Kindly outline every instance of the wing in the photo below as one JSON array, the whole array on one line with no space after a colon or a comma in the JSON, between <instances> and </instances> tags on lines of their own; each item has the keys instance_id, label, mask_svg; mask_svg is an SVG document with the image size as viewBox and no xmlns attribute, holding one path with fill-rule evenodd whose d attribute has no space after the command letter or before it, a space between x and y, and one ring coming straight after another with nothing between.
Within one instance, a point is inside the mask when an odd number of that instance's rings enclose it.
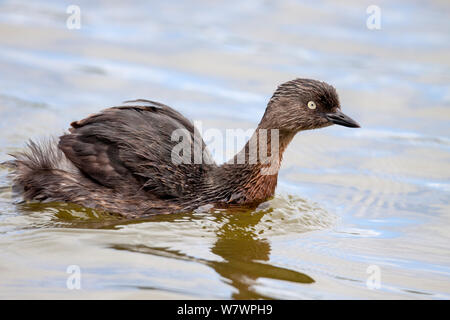
<instances>
[{"instance_id":1,"label":"wing","mask_svg":"<svg viewBox=\"0 0 450 320\"><path fill-rule=\"evenodd\" d=\"M204 161L213 163L202 139L196 138L197 133L192 123L176 111L165 105L147 100L128 101L128 105L110 108L71 124L70 133L60 137L59 147L64 153L85 175L103 186L115 189L124 188L133 191L144 189L162 198L180 197L193 191L210 168L216 165L195 165L193 161L194 148L200 147L205 157ZM181 155L172 152L180 140L172 141L173 132L182 132L185 136L181 139L189 139L195 143L190 144L191 150L191 158L189 163L180 163Z\"/></svg>"}]
</instances>

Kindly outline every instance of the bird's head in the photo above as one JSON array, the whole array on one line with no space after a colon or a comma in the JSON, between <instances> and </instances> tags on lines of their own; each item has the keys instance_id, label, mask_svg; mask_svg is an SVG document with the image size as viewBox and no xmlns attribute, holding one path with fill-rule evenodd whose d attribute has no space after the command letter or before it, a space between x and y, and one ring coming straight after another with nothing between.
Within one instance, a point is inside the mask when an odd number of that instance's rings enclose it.
<instances>
[{"instance_id":1,"label":"bird's head","mask_svg":"<svg viewBox=\"0 0 450 320\"><path fill-rule=\"evenodd\" d=\"M296 79L280 85L275 92L269 102L265 113L260 125L264 128L269 128L278 129L283 132L291 133L295 134L299 131L326 127L335 124L355 128L361 127L357 122L342 112L337 92L334 87L324 82L308 79Z\"/></svg>"}]
</instances>

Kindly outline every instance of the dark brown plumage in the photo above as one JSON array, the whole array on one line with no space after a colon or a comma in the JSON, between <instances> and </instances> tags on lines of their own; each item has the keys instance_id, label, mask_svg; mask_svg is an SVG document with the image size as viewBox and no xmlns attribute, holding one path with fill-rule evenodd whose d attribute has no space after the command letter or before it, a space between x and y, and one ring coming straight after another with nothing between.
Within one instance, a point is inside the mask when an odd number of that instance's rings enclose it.
<instances>
[{"instance_id":1,"label":"dark brown plumage","mask_svg":"<svg viewBox=\"0 0 450 320\"><path fill-rule=\"evenodd\" d=\"M307 79L296 79L280 85L268 103L265 113L252 138L233 160L220 166L213 162L202 139L195 139L196 131L192 123L175 110L163 104L147 100L128 101L125 105L107 109L72 123L68 133L60 137L58 142L53 140L37 143L30 141L25 151L14 155L14 189L21 192L25 200L70 202L131 217L193 210L207 204L223 207L232 206L254 206L273 196L277 183L277 177L283 152L296 133L303 130L325 127L334 123L351 127L359 127L357 123L340 112L339 100L335 89L326 83ZM270 144L272 136L268 134L267 149L275 170L269 174L261 174L268 164L258 159L251 159L250 142L255 140L258 152L263 146L258 141L260 129L277 129L279 133L279 152L271 153ZM172 151L179 141L172 141L172 133L178 129L183 129L191 140L191 163L174 163ZM194 150L202 150L203 164L194 164Z\"/></svg>"}]
</instances>

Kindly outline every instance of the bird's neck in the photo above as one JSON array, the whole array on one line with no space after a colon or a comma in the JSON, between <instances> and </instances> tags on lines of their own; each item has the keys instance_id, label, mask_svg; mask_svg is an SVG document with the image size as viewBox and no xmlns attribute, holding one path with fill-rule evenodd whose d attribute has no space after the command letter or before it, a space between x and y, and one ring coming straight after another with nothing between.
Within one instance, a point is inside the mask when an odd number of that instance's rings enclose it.
<instances>
[{"instance_id":1,"label":"bird's neck","mask_svg":"<svg viewBox=\"0 0 450 320\"><path fill-rule=\"evenodd\" d=\"M218 173L217 177L221 178L220 184L223 189L219 191L224 195L224 202L231 204L257 204L273 196L277 183L278 174L281 164L283 153L295 134L280 131L276 129L266 128L260 124L242 150L235 155L232 159L218 168Z\"/></svg>"}]
</instances>

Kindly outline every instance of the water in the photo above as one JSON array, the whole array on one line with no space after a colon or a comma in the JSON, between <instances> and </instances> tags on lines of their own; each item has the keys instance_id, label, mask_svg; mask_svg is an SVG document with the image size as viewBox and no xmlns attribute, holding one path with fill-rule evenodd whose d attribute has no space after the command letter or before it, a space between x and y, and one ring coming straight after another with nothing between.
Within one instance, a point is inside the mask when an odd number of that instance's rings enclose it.
<instances>
[{"instance_id":1,"label":"water","mask_svg":"<svg viewBox=\"0 0 450 320\"><path fill-rule=\"evenodd\" d=\"M114 2L81 1L81 30L66 29L67 3L56 1L2 1L0 5L0 162L9 159L8 153L22 149L29 138L61 134L70 123L100 109L134 98L149 98L169 104L206 128L255 128L264 111L265 104L278 84L297 77L317 78L336 86L345 112L362 124L361 130L334 126L297 135L285 154L275 197L254 211L197 210L196 212L128 221L69 204L14 204L5 167L0 169L0 298L217 298L340 299L355 298L448 299L450 295L450 163L450 43L449 4L444 1L379 2L382 16L381 30L366 29L366 2L270 1L223 2L185 1L179 4L143 1L125 5ZM81 268L81 290L69 290L66 285L70 265ZM372 276L379 271L381 288L370 289Z\"/></svg>"}]
</instances>

